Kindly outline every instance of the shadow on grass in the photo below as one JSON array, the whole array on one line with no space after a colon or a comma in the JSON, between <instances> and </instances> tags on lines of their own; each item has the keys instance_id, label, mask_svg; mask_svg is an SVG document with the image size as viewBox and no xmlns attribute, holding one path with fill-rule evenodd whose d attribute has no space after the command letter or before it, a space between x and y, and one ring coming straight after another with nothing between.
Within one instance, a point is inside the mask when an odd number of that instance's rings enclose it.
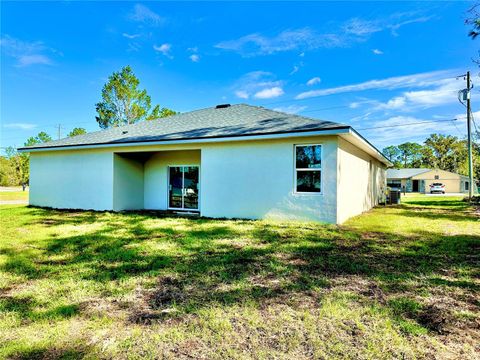
<instances>
[{"instance_id":1,"label":"shadow on grass","mask_svg":"<svg viewBox=\"0 0 480 360\"><path fill-rule=\"evenodd\" d=\"M409 287L410 280L439 272L454 271L458 268L473 269L478 265L479 237L470 235L445 235L424 229L416 236L408 237L394 234L370 233L335 226L302 224L288 226L277 223L246 221L221 221L201 219L176 219L183 225L179 228L169 225L170 217L165 224L155 217L135 214L117 214L106 216L91 212L67 212L32 209L34 223L53 228L64 224L77 225L98 223L100 228L81 235L52 237L47 239L39 254L24 254L21 261L17 260L18 254L6 252L7 261L1 270L15 274L22 274L28 278L48 277L54 279L69 271L82 279L103 283L144 275L158 277L157 286L145 292L143 300L147 308L137 312L131 321L140 322L159 315L156 311L174 307L182 313L194 312L217 303L229 305L253 300L260 304L267 299L287 299L295 294L307 294L328 286L338 277L354 275L380 282L388 289L404 289ZM419 216L428 219L440 216L456 221L467 216L458 214L456 208L439 213L437 209L411 210L408 206L400 216ZM11 299L2 308L20 313L22 317L32 317L33 303ZM432 285L465 288L478 291L478 286L471 281L447 282L440 281ZM70 308L56 309L50 316L70 316L79 310L73 303ZM174 250L149 250L145 243L172 244ZM157 219L163 227L152 227L144 222Z\"/></svg>"},{"instance_id":2,"label":"shadow on grass","mask_svg":"<svg viewBox=\"0 0 480 360\"><path fill-rule=\"evenodd\" d=\"M45 347L34 347L20 352L15 355L12 359L21 360L59 359L71 360L80 359L84 359L91 351L91 346L81 345L76 346L66 347L59 346Z\"/></svg>"}]
</instances>

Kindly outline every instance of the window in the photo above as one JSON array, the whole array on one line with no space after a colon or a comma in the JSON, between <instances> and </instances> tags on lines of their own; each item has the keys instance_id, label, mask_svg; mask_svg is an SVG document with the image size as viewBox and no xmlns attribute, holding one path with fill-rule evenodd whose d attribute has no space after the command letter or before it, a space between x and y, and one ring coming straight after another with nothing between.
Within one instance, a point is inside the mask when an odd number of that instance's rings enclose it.
<instances>
[{"instance_id":1,"label":"window","mask_svg":"<svg viewBox=\"0 0 480 360\"><path fill-rule=\"evenodd\" d=\"M465 190L468 191L469 189L469 182L465 182Z\"/></svg>"},{"instance_id":2,"label":"window","mask_svg":"<svg viewBox=\"0 0 480 360\"><path fill-rule=\"evenodd\" d=\"M387 187L394 188L401 188L401 180L397 180L391 179L387 181Z\"/></svg>"},{"instance_id":3,"label":"window","mask_svg":"<svg viewBox=\"0 0 480 360\"><path fill-rule=\"evenodd\" d=\"M321 193L321 169L322 165L321 161L322 149L321 145L295 145L295 192L300 193Z\"/></svg>"},{"instance_id":4,"label":"window","mask_svg":"<svg viewBox=\"0 0 480 360\"><path fill-rule=\"evenodd\" d=\"M436 180L440 179L439 178L439 175L435 175L434 178Z\"/></svg>"}]
</instances>

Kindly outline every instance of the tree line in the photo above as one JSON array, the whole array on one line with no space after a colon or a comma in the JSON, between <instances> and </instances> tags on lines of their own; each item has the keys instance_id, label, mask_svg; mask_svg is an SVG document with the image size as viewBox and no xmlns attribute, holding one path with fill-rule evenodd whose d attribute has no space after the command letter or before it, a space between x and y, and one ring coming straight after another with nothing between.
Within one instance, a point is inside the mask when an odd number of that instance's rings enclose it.
<instances>
[{"instance_id":1,"label":"tree line","mask_svg":"<svg viewBox=\"0 0 480 360\"><path fill-rule=\"evenodd\" d=\"M393 163L395 168L435 168L465 175L468 175L468 164L467 141L451 135L432 134L421 144L413 142L408 142L394 146L389 146L383 149L383 154ZM480 147L477 143L473 142L473 148L474 178L480 179Z\"/></svg>"}]
</instances>

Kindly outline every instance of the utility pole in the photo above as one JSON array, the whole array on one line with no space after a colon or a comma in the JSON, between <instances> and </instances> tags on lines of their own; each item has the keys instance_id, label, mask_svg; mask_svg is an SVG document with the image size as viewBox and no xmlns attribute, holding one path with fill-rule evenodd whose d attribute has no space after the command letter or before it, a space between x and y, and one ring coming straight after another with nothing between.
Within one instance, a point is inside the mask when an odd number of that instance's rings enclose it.
<instances>
[{"instance_id":1,"label":"utility pole","mask_svg":"<svg viewBox=\"0 0 480 360\"><path fill-rule=\"evenodd\" d=\"M472 200L474 183L473 176L473 169L472 146L471 123L471 116L470 93L470 73L468 70L466 75L467 87L467 100L466 98L467 106L467 137L468 157L469 179L469 200Z\"/></svg>"},{"instance_id":2,"label":"utility pole","mask_svg":"<svg viewBox=\"0 0 480 360\"><path fill-rule=\"evenodd\" d=\"M57 129L58 129L57 136L58 134L58 139L62 138L61 137L61 131L62 125L60 124L58 124Z\"/></svg>"}]
</instances>

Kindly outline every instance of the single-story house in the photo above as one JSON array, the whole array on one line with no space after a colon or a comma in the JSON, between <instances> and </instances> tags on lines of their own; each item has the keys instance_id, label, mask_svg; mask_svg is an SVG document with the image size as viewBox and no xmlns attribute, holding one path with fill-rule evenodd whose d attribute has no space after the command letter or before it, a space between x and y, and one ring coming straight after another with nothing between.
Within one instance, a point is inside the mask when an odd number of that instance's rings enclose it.
<instances>
[{"instance_id":1,"label":"single-story house","mask_svg":"<svg viewBox=\"0 0 480 360\"><path fill-rule=\"evenodd\" d=\"M147 121L58 140L19 149L30 154L30 205L67 209L120 210L164 210L198 212L201 216L219 218L267 218L312 220L333 223L340 223L375 206L383 196L386 186L385 169L392 164L381 153L350 126L274 111L261 107L242 104L232 105L225 104L151 121Z\"/></svg>"},{"instance_id":2,"label":"single-story house","mask_svg":"<svg viewBox=\"0 0 480 360\"><path fill-rule=\"evenodd\" d=\"M405 168L403 169L387 169L387 186L395 188L399 188L408 192L415 192L426 193L430 192L430 185L434 183L442 183L445 187L445 193L468 193L470 184L468 176L466 176L451 172L438 169L418 168Z\"/></svg>"}]
</instances>

